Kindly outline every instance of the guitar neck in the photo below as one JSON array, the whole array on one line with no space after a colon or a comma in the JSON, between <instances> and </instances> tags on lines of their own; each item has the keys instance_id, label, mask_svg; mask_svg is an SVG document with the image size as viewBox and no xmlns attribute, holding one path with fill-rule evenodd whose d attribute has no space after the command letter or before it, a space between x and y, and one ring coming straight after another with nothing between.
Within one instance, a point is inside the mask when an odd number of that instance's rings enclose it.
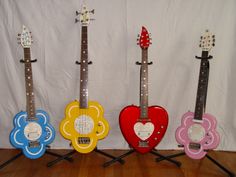
<instances>
[{"instance_id":1,"label":"guitar neck","mask_svg":"<svg viewBox=\"0 0 236 177\"><path fill-rule=\"evenodd\" d=\"M88 39L87 30L87 26L82 26L81 37L81 53L80 70L80 108L88 108Z\"/></svg>"},{"instance_id":2,"label":"guitar neck","mask_svg":"<svg viewBox=\"0 0 236 177\"><path fill-rule=\"evenodd\" d=\"M203 120L202 119L202 116L205 111L205 107L207 95L208 80L209 76L209 60L207 59L201 59L201 61L199 75L198 87L196 100L195 111L194 120L199 121ZM203 51L202 54L202 58L207 58L208 56L208 51Z\"/></svg>"},{"instance_id":3,"label":"guitar neck","mask_svg":"<svg viewBox=\"0 0 236 177\"><path fill-rule=\"evenodd\" d=\"M24 54L25 72L25 77L26 95L26 108L28 115L27 119L30 120L34 120L36 119L35 114L35 103L34 99L33 84L32 70L31 63L31 59L30 48L24 48Z\"/></svg>"},{"instance_id":4,"label":"guitar neck","mask_svg":"<svg viewBox=\"0 0 236 177\"><path fill-rule=\"evenodd\" d=\"M140 119L147 119L148 117L148 49L142 49L142 57L140 73L140 99L141 115Z\"/></svg>"}]
</instances>

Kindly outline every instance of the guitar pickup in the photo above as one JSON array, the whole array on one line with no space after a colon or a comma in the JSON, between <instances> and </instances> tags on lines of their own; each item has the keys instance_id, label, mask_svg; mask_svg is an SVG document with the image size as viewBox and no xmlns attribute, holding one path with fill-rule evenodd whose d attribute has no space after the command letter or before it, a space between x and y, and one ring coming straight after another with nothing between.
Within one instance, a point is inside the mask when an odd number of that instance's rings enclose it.
<instances>
[{"instance_id":1,"label":"guitar pickup","mask_svg":"<svg viewBox=\"0 0 236 177\"><path fill-rule=\"evenodd\" d=\"M88 137L79 137L78 139L78 143L81 144L90 144L90 138Z\"/></svg>"},{"instance_id":2,"label":"guitar pickup","mask_svg":"<svg viewBox=\"0 0 236 177\"><path fill-rule=\"evenodd\" d=\"M150 142L146 141L139 141L139 145L137 146L142 147L149 147L148 143Z\"/></svg>"},{"instance_id":3,"label":"guitar pickup","mask_svg":"<svg viewBox=\"0 0 236 177\"><path fill-rule=\"evenodd\" d=\"M201 147L201 145L197 143L190 143L189 146L190 149L199 150Z\"/></svg>"},{"instance_id":4,"label":"guitar pickup","mask_svg":"<svg viewBox=\"0 0 236 177\"><path fill-rule=\"evenodd\" d=\"M36 141L30 141L29 143L29 147L32 148L39 147L40 146L40 142Z\"/></svg>"}]
</instances>

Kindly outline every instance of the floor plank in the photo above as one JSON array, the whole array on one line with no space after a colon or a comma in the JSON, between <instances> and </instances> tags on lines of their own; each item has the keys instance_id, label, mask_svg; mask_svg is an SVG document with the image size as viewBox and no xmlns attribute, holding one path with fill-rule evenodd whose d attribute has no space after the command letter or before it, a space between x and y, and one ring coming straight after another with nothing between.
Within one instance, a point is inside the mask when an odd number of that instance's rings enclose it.
<instances>
[{"instance_id":1,"label":"floor plank","mask_svg":"<svg viewBox=\"0 0 236 177\"><path fill-rule=\"evenodd\" d=\"M193 160L185 156L178 157L174 158L182 163L182 166L179 168L173 164L167 161L155 163L155 156L151 154L144 154L134 153L124 159L126 164L122 165L117 163L103 169L102 164L110 159L102 155L95 152L84 154L75 153L73 156L73 164L66 161L62 161L49 168L45 165L49 162L55 159L55 157L46 154L42 157L35 160L31 160L23 156L16 160L12 163L0 170L0 177L228 177L225 173L206 158L199 160ZM227 168L236 174L236 152L212 152L207 153L212 157L223 164ZM0 164L20 152L17 150L2 149L0 152ZM117 156L128 151L120 150L107 150L105 151L111 154ZM181 151L158 151L165 155L177 153ZM67 150L52 150L57 153L64 154L70 151Z\"/></svg>"}]
</instances>

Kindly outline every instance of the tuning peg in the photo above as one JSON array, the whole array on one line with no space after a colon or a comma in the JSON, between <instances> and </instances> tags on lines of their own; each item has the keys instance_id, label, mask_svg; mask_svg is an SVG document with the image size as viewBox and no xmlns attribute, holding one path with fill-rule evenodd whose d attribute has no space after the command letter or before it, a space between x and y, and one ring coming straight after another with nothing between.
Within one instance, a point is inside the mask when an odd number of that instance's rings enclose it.
<instances>
[{"instance_id":1,"label":"tuning peg","mask_svg":"<svg viewBox=\"0 0 236 177\"><path fill-rule=\"evenodd\" d=\"M149 44L152 44L152 42L149 42Z\"/></svg>"},{"instance_id":2,"label":"tuning peg","mask_svg":"<svg viewBox=\"0 0 236 177\"><path fill-rule=\"evenodd\" d=\"M137 44L138 45L140 45L139 41Z\"/></svg>"},{"instance_id":3,"label":"tuning peg","mask_svg":"<svg viewBox=\"0 0 236 177\"><path fill-rule=\"evenodd\" d=\"M201 43L200 45L199 43L199 47L202 47Z\"/></svg>"},{"instance_id":4,"label":"tuning peg","mask_svg":"<svg viewBox=\"0 0 236 177\"><path fill-rule=\"evenodd\" d=\"M81 12L76 11L76 16L77 16L82 13L79 13Z\"/></svg>"},{"instance_id":5,"label":"tuning peg","mask_svg":"<svg viewBox=\"0 0 236 177\"><path fill-rule=\"evenodd\" d=\"M19 34L18 32L18 36L21 36L20 32Z\"/></svg>"},{"instance_id":6,"label":"tuning peg","mask_svg":"<svg viewBox=\"0 0 236 177\"><path fill-rule=\"evenodd\" d=\"M212 46L215 46L215 43L213 43Z\"/></svg>"},{"instance_id":7,"label":"tuning peg","mask_svg":"<svg viewBox=\"0 0 236 177\"><path fill-rule=\"evenodd\" d=\"M79 21L76 17L75 22L75 23L79 22Z\"/></svg>"},{"instance_id":8,"label":"tuning peg","mask_svg":"<svg viewBox=\"0 0 236 177\"><path fill-rule=\"evenodd\" d=\"M212 35L212 38L215 38L215 35Z\"/></svg>"},{"instance_id":9,"label":"tuning peg","mask_svg":"<svg viewBox=\"0 0 236 177\"><path fill-rule=\"evenodd\" d=\"M93 10L89 11L90 13L94 14L95 12L94 8Z\"/></svg>"},{"instance_id":10,"label":"tuning peg","mask_svg":"<svg viewBox=\"0 0 236 177\"><path fill-rule=\"evenodd\" d=\"M139 38L137 38L137 41L139 41Z\"/></svg>"},{"instance_id":11,"label":"tuning peg","mask_svg":"<svg viewBox=\"0 0 236 177\"><path fill-rule=\"evenodd\" d=\"M201 36L200 39L203 39L203 36Z\"/></svg>"}]
</instances>

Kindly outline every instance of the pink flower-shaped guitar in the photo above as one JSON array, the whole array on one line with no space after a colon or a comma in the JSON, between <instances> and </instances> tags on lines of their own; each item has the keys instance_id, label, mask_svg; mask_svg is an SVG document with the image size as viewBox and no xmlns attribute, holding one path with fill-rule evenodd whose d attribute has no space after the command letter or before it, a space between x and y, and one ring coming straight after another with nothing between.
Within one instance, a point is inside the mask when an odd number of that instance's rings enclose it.
<instances>
[{"instance_id":1,"label":"pink flower-shaped guitar","mask_svg":"<svg viewBox=\"0 0 236 177\"><path fill-rule=\"evenodd\" d=\"M218 132L216 132L216 125L217 123L215 117L210 114L205 113L202 117L202 121L196 122L194 120L194 113L192 112L188 112L183 115L181 123L181 126L176 130L176 134L175 134L177 142L182 145L184 145L184 149L186 154L190 157L194 159L199 159L203 158L206 154L206 150L213 149L217 147L220 141L220 138Z\"/></svg>"},{"instance_id":2,"label":"pink flower-shaped guitar","mask_svg":"<svg viewBox=\"0 0 236 177\"><path fill-rule=\"evenodd\" d=\"M215 44L215 36L210 34L208 30L201 38L200 45L202 49L202 57L196 57L197 59L201 59L201 63L200 68L197 95L196 101L195 112L188 112L183 115L181 123L181 126L177 128L175 136L177 141L180 145L184 147L185 153L191 158L195 159L199 159L203 158L206 154L208 150L216 148L220 142L220 138L218 133L216 130L216 126L217 122L215 117L209 114L205 113L205 109L207 93L208 82L209 72L209 59L213 58L207 54Z\"/></svg>"}]
</instances>

